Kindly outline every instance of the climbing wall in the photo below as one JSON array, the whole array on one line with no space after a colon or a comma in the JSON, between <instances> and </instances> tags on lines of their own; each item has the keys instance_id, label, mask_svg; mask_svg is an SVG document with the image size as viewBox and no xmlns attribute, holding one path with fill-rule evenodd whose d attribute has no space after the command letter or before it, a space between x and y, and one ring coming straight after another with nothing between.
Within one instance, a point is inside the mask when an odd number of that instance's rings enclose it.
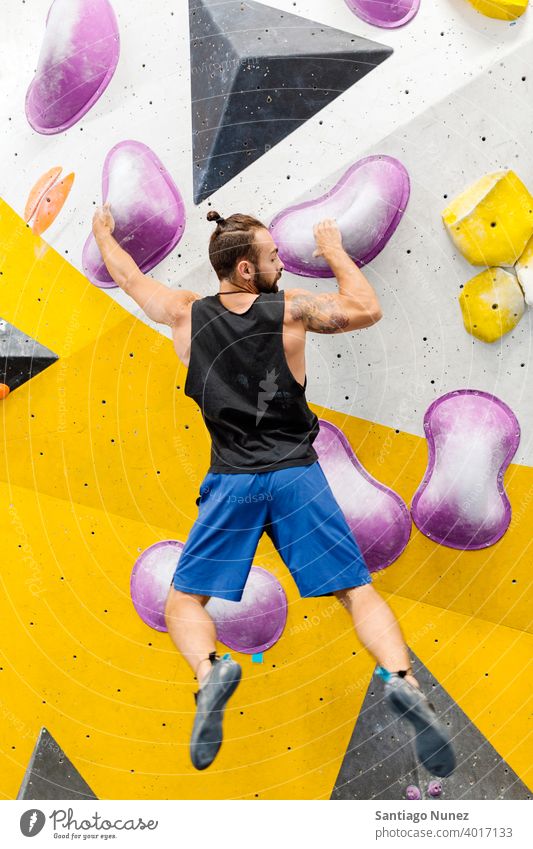
<instances>
[{"instance_id":1,"label":"climbing wall","mask_svg":"<svg viewBox=\"0 0 533 849\"><path fill-rule=\"evenodd\" d=\"M533 28L528 11L513 20L490 18L480 3L423 2L401 21L386 20L362 0L249 2L163 1L149 10L122 0L74 0L66 16L56 0L44 31L50 0L21 4L9 0L0 89L2 169L0 177L0 381L10 389L3 403L0 502L5 521L0 600L0 793L3 798L200 799L222 798L283 799L405 798L408 786L417 786L424 798L525 798L531 794L530 715L533 423L529 393L531 314L528 304L532 124ZM251 212L273 228L282 250L296 249L282 286L334 292L335 282L306 256L305 227L324 210L343 220L343 237L378 292L385 317L374 327L352 334L308 338L307 399L336 435L335 452L323 462L355 535L370 540L373 516L357 510L352 497L358 487L396 509L401 529L379 509L380 527L398 530L376 555L372 581L398 615L420 680L453 732L459 765L436 797L428 789L431 776L415 763L410 733L387 713L373 659L362 649L345 611L334 598L303 600L266 534L254 561L275 576L287 599L287 617L281 637L258 657L231 649L244 667L243 681L226 714L224 747L209 771L195 772L187 753L196 683L165 632L150 627L133 607L129 578L140 555L158 541L184 541L197 514L196 497L208 463L210 442L195 404L183 394L186 370L176 357L167 328L154 325L122 291L107 284L89 252L92 212L109 193L121 214L121 238L135 242L145 270L166 284L209 294L219 288L206 258L208 210ZM414 498L431 476L426 411L439 399L464 389L492 396L509 410L509 433L442 430L456 436L432 480L448 481L438 503L478 522L456 548L416 512ZM495 532L483 547L468 546L478 528L486 491ZM95 70L91 85L77 87L72 50ZM488 269L471 307L465 303L470 279ZM161 197L169 197L173 213L161 217ZM134 154L117 164L108 154L118 150ZM66 96L49 102L51 80ZM86 35L97 20L100 48ZM241 14L247 20L240 40L233 33ZM390 166L399 177L393 188L384 168ZM508 223L519 196L521 215ZM471 234L482 223L481 244Z\"/></svg>"}]
</instances>

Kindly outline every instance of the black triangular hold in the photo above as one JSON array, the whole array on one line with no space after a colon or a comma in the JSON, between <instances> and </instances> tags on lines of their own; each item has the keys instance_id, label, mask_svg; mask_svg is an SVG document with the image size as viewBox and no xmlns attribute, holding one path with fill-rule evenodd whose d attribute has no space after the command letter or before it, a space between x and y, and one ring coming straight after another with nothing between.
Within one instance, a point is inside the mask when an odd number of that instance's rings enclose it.
<instances>
[{"instance_id":1,"label":"black triangular hold","mask_svg":"<svg viewBox=\"0 0 533 849\"><path fill-rule=\"evenodd\" d=\"M59 358L56 354L19 330L8 322L0 318L0 383L6 384L12 391L45 369Z\"/></svg>"},{"instance_id":2,"label":"black triangular hold","mask_svg":"<svg viewBox=\"0 0 533 849\"><path fill-rule=\"evenodd\" d=\"M96 796L48 731L44 726L41 731L33 752L18 794L16 799L35 800L49 800L98 799Z\"/></svg>"},{"instance_id":3,"label":"black triangular hold","mask_svg":"<svg viewBox=\"0 0 533 849\"><path fill-rule=\"evenodd\" d=\"M200 203L349 88L393 53L390 47L251 0L189 0L190 22L194 202Z\"/></svg>"},{"instance_id":4,"label":"black triangular hold","mask_svg":"<svg viewBox=\"0 0 533 849\"><path fill-rule=\"evenodd\" d=\"M453 774L443 779L436 779L416 760L413 727L390 708L384 698L383 680L374 675L369 686L331 796L332 800L361 799L406 799L406 787L411 784L419 787L423 799L427 794L427 786L431 780L439 780L443 788L442 798L448 800L479 799L486 800L509 799L531 799L531 792L411 650L409 650L414 674L422 689L435 709L440 720L447 725L452 737L458 764Z\"/></svg>"}]
</instances>

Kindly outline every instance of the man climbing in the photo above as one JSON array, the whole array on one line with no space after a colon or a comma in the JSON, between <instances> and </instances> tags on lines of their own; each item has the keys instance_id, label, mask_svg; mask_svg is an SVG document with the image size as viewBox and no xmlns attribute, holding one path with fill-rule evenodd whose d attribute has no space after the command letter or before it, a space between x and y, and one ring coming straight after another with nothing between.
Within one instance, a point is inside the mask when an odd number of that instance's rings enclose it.
<instances>
[{"instance_id":1,"label":"man climbing","mask_svg":"<svg viewBox=\"0 0 533 849\"><path fill-rule=\"evenodd\" d=\"M221 746L224 708L241 680L241 666L230 657L216 655L216 628L205 607L211 596L240 601L261 534L266 531L293 577L302 598L335 594L352 618L357 636L379 665L388 703L415 727L417 755L428 771L442 778L455 769L455 758L448 732L421 691L410 664L408 650L393 612L375 589L360 550L322 470L313 443L320 425L306 402L305 345L307 333L333 334L350 332L373 325L382 317L379 301L369 281L343 248L341 234L334 220L327 219L315 225L316 256L324 257L338 282L338 293L317 293L301 288L278 290L283 264L269 229L254 217L237 213L225 219L212 210L206 217L217 224L209 243L209 258L219 280L219 293L204 297L192 291L173 290L143 274L113 237L114 222L108 205L94 213L93 232L106 265L115 282L140 305L150 319L171 326L176 353L188 369L184 392L198 403L211 438L211 462L199 489L198 516L188 536L172 580L165 611L169 634L199 681L190 749L192 762L198 770L210 766Z\"/></svg>"}]
</instances>

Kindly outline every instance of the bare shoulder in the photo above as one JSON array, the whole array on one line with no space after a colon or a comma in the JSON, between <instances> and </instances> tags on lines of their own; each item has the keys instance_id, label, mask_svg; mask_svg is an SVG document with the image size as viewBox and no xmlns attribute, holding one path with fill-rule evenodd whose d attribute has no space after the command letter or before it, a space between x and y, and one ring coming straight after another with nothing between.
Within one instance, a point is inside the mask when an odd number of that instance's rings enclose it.
<instances>
[{"instance_id":1,"label":"bare shoulder","mask_svg":"<svg viewBox=\"0 0 533 849\"><path fill-rule=\"evenodd\" d=\"M293 321L302 323L307 331L321 333L333 333L344 332L349 328L350 320L344 309L338 294L334 293L320 293L312 292L303 288L285 289L285 296L288 307L288 311Z\"/></svg>"}]
</instances>

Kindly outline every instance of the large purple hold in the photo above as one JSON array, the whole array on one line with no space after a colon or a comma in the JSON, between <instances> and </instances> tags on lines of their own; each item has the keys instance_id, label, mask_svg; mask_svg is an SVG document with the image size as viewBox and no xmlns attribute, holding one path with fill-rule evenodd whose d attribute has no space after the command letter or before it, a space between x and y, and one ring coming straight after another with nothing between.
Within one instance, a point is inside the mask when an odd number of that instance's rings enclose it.
<instances>
[{"instance_id":1,"label":"large purple hold","mask_svg":"<svg viewBox=\"0 0 533 849\"><path fill-rule=\"evenodd\" d=\"M381 570L398 558L406 546L411 533L411 520L407 507L399 495L372 477L359 461L342 431L330 422L320 419L320 431L313 444L319 456L320 465L354 535L370 572Z\"/></svg>"},{"instance_id":2,"label":"large purple hold","mask_svg":"<svg viewBox=\"0 0 533 849\"><path fill-rule=\"evenodd\" d=\"M244 653L258 653L266 650L276 643L284 629L287 617L287 601L283 588L275 577L265 569L252 567L241 599L238 603L212 597L205 607L215 622L218 639L228 647ZM165 540L151 545L139 557L135 563L131 574L130 589L133 604L138 614L147 625L159 631L167 631L164 610L173 575L183 550L183 543L176 540Z\"/></svg>"},{"instance_id":3,"label":"large purple hold","mask_svg":"<svg viewBox=\"0 0 533 849\"><path fill-rule=\"evenodd\" d=\"M26 115L31 127L41 134L54 134L64 131L80 120L100 97L109 83L117 66L119 55L119 33L116 17L108 0L54 0L48 12L46 27L35 76L28 89L26 97Z\"/></svg>"},{"instance_id":4,"label":"large purple hold","mask_svg":"<svg viewBox=\"0 0 533 849\"><path fill-rule=\"evenodd\" d=\"M185 208L180 192L162 163L151 149L141 142L129 140L118 143L110 150L104 162L102 188L103 202L109 202L115 223L114 238L133 258L143 273L150 271L172 251L181 238L185 225ZM95 285L104 288L111 288L116 286L105 266L92 233L88 238L83 249L82 261L84 272Z\"/></svg>"},{"instance_id":5,"label":"large purple hold","mask_svg":"<svg viewBox=\"0 0 533 849\"><path fill-rule=\"evenodd\" d=\"M444 545L462 550L480 549L495 543L506 532L511 516L511 507L503 486L504 473L516 451L520 440L520 427L515 415L505 403L491 394L477 390L462 389L448 393L432 403L426 412L424 422L429 452L428 466L423 479L413 498L411 511L413 520L423 534Z\"/></svg>"},{"instance_id":6,"label":"large purple hold","mask_svg":"<svg viewBox=\"0 0 533 849\"><path fill-rule=\"evenodd\" d=\"M419 10L420 0L344 0L349 8L361 19L371 24L384 28L392 28L399 27L405 24L413 18Z\"/></svg>"},{"instance_id":7,"label":"large purple hold","mask_svg":"<svg viewBox=\"0 0 533 849\"><path fill-rule=\"evenodd\" d=\"M286 269L296 274L309 277L333 277L333 272L323 257L312 257L316 246L313 231L314 225L324 218L335 218L341 232L345 250L360 267L371 261L384 247L394 232L405 211L410 191L409 175L403 165L395 158L385 155L373 155L362 159L349 168L337 184L323 196L288 208L277 215L269 226Z\"/></svg>"},{"instance_id":8,"label":"large purple hold","mask_svg":"<svg viewBox=\"0 0 533 849\"><path fill-rule=\"evenodd\" d=\"M183 549L183 543L176 540L165 540L149 546L137 559L133 568L130 581L130 591L134 607L141 618L147 625L159 631L167 631L164 613L166 601L170 588L172 578Z\"/></svg>"},{"instance_id":9,"label":"large purple hold","mask_svg":"<svg viewBox=\"0 0 533 849\"><path fill-rule=\"evenodd\" d=\"M279 581L268 571L259 567L251 567L241 600L237 602L212 597L206 607L216 626L218 639L228 647L240 652L251 654L262 652L272 647L278 640L285 627L287 616L287 601L285 593Z\"/></svg>"}]
</instances>

